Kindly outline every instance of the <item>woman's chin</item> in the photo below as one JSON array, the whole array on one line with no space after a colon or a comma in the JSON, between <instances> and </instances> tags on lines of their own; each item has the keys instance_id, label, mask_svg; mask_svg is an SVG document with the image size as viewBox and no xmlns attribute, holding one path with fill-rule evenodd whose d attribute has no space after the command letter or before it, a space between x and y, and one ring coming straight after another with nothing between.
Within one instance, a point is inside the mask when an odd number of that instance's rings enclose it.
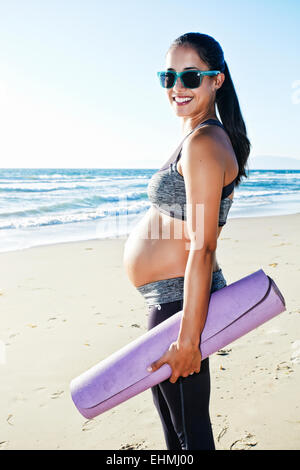
<instances>
[{"instance_id":1,"label":"woman's chin","mask_svg":"<svg viewBox=\"0 0 300 470\"><path fill-rule=\"evenodd\" d=\"M176 109L174 110L176 115L182 117L182 116L186 116L186 117L190 116L191 113L190 112L186 112Z\"/></svg>"}]
</instances>

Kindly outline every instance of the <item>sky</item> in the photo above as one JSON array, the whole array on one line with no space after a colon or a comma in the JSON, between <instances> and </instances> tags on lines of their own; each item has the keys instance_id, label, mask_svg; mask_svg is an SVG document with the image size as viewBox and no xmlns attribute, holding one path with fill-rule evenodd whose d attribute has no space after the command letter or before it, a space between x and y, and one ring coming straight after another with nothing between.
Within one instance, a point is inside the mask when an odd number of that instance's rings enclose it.
<instances>
[{"instance_id":1,"label":"sky","mask_svg":"<svg viewBox=\"0 0 300 470\"><path fill-rule=\"evenodd\" d=\"M251 157L264 155L300 159L299 131L300 127L300 8L300 0L190 0L186 2L175 0L115 0L111 2L98 0L0 0L0 168L158 168L167 160L182 138L181 120L176 116L167 99L166 92L159 84L156 72L165 69L165 55L172 41L185 32L195 31L211 35L220 43L236 89L251 145Z\"/></svg>"}]
</instances>

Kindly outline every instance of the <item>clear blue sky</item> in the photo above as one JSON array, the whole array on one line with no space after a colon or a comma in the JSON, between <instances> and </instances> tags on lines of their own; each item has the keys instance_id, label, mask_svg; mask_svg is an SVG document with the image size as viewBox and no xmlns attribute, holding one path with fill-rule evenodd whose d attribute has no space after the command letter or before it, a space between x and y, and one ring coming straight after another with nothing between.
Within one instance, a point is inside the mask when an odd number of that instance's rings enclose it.
<instances>
[{"instance_id":1,"label":"clear blue sky","mask_svg":"<svg viewBox=\"0 0 300 470\"><path fill-rule=\"evenodd\" d=\"M184 32L197 31L211 35L220 42L236 88L252 145L252 155L270 155L300 158L299 132L300 128L300 0L211 0L207 1L193 0L186 2L175 0L128 1L72 0L0 0L0 137L1 167L140 167L157 168L168 158L181 138L181 121L174 115L163 90L158 83L155 72L165 68L165 54L171 42Z\"/></svg>"}]
</instances>

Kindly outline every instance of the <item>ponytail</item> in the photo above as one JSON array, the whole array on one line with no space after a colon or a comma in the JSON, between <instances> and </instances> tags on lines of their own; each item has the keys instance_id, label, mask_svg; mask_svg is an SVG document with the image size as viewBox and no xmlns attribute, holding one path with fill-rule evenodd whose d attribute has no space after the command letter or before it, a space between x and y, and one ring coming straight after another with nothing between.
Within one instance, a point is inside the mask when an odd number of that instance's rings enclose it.
<instances>
[{"instance_id":1,"label":"ponytail","mask_svg":"<svg viewBox=\"0 0 300 470\"><path fill-rule=\"evenodd\" d=\"M224 69L225 79L222 86L216 91L216 103L221 120L230 138L239 166L239 173L236 182L236 186L240 183L242 175L246 177L245 168L250 152L250 147L251 145L247 135L246 127L241 112L238 99L226 61L224 61Z\"/></svg>"}]
</instances>

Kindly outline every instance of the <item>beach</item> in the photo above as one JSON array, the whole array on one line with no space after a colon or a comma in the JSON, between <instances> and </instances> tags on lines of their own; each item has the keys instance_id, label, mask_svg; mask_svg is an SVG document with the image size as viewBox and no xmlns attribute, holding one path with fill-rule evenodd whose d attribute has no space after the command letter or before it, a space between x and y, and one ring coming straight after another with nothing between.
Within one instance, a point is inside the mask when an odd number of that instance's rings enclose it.
<instances>
[{"instance_id":1,"label":"beach","mask_svg":"<svg viewBox=\"0 0 300 470\"><path fill-rule=\"evenodd\" d=\"M142 297L126 276L122 260L126 237L59 243L0 253L0 301L1 323L0 337L2 356L0 360L0 449L146 449L157 450L166 449L160 419L152 401L151 389L146 391L91 420L82 418L72 401L68 387L71 380L98 362L147 331L147 309ZM218 241L217 258L228 285L261 268L275 281L285 298L286 311L228 346L224 350L210 357L211 381L210 413L217 450L242 449L253 450L300 449L300 286L300 213L284 215L233 218L223 229Z\"/></svg>"}]
</instances>

